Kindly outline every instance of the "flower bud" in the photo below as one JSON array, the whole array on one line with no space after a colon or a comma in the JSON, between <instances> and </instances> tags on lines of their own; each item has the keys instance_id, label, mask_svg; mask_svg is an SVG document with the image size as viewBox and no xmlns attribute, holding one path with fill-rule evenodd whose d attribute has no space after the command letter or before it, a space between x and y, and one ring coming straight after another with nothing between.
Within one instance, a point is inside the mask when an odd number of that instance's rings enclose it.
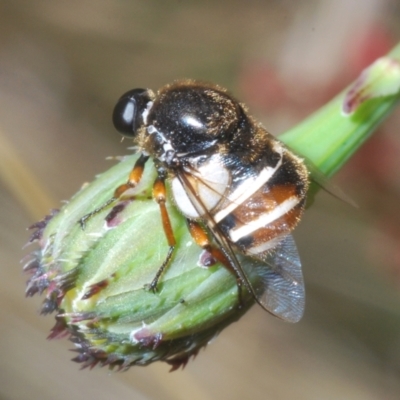
<instances>
[{"instance_id":1,"label":"flower bud","mask_svg":"<svg viewBox=\"0 0 400 400\"><path fill-rule=\"evenodd\" d=\"M56 323L50 334L50 339L69 335L79 354L73 359L86 367L98 365L126 369L133 365L146 365L154 361L161 360L171 364L173 370L183 365L215 336L219 331L242 315L253 303L251 296L243 289L243 307L239 310L237 285L234 276L195 243L189 233L184 219L172 204L167 205L177 243L172 260L159 282L155 293L146 288L167 256L168 246L162 227L159 207L150 195L156 172L149 160L140 185L124 194L123 198L91 216L83 228L79 222L81 218L99 208L111 198L116 187L125 181L137 155L128 157L86 186L58 211L54 211L42 221L33 225L34 232L30 241L38 243L40 248L31 254L23 268L31 274L26 291L27 296L44 293L45 297L41 312L45 314L56 312Z\"/></svg>"}]
</instances>

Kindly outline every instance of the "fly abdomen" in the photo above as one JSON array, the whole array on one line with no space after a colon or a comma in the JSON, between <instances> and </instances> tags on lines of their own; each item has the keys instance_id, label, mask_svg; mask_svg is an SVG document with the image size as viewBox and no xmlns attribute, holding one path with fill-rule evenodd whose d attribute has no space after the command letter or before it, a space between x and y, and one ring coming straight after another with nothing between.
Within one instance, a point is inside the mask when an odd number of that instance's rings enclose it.
<instances>
[{"instance_id":1,"label":"fly abdomen","mask_svg":"<svg viewBox=\"0 0 400 400\"><path fill-rule=\"evenodd\" d=\"M215 215L216 222L228 240L244 254L253 255L261 254L273 248L288 234L292 231L299 221L303 213L305 202L305 196L308 184L306 169L289 154L284 151L282 158L270 175L264 182L262 186L253 185L253 192L248 188L246 196L241 202L236 201L226 203ZM260 171L261 176L266 169L265 169Z\"/></svg>"}]
</instances>

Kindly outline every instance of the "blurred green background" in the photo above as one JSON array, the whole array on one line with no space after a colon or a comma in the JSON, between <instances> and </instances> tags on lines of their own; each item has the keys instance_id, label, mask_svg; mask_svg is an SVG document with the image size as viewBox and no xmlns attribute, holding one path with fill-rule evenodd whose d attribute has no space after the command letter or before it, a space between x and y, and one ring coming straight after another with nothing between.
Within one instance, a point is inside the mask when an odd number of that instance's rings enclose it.
<instances>
[{"instance_id":1,"label":"blurred green background","mask_svg":"<svg viewBox=\"0 0 400 400\"><path fill-rule=\"evenodd\" d=\"M25 280L18 262L30 249L20 250L29 237L25 228L70 197L83 183L112 164L104 158L128 153L129 142L121 143L111 124L111 111L118 96L135 86L155 89L183 76L220 83L249 105L252 111L271 133L278 135L324 103L357 76L361 69L390 49L400 39L400 2L393 0L340 1L318 0L223 1L57 0L0 0L0 318L0 399L163 399L167 400L240 399L399 399L400 385L400 111L395 112L334 181L361 206L357 210L321 192L295 234L303 263L307 292L307 306L304 319L297 325L285 324L256 307L225 331L181 371L169 374L166 364L132 368L125 374L109 373L105 368L79 372L79 365L70 362L72 344L65 340L48 342L46 338L54 320L37 315L41 298L24 299Z\"/></svg>"}]
</instances>

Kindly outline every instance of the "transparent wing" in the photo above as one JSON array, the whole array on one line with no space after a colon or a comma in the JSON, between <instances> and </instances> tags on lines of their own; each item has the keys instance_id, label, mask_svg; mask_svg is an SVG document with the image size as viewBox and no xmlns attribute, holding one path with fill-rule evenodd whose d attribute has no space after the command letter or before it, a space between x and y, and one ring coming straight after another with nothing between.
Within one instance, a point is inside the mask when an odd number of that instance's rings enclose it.
<instances>
[{"instance_id":1,"label":"transparent wing","mask_svg":"<svg viewBox=\"0 0 400 400\"><path fill-rule=\"evenodd\" d=\"M274 249L265 256L261 258L255 258L244 270L245 275L250 282L254 282L252 285L258 303L269 312L282 319L289 322L298 322L303 315L305 304L305 291L300 259L298 254L296 245L292 235L287 235Z\"/></svg>"},{"instance_id":2,"label":"transparent wing","mask_svg":"<svg viewBox=\"0 0 400 400\"><path fill-rule=\"evenodd\" d=\"M231 244L220 230L207 208L196 193L191 183L192 179L201 180L203 185L211 187L201 175L196 173L191 174L186 170L177 174L178 178L197 212L206 219L206 223L210 228L210 232L229 260L232 268L248 290L252 293L255 299L265 310L282 319L289 322L296 322L300 320L304 312L305 298L305 292L300 260L293 237L289 234L279 242L275 248L262 257L246 257L245 268L240 263ZM218 194L229 201L223 194Z\"/></svg>"}]
</instances>

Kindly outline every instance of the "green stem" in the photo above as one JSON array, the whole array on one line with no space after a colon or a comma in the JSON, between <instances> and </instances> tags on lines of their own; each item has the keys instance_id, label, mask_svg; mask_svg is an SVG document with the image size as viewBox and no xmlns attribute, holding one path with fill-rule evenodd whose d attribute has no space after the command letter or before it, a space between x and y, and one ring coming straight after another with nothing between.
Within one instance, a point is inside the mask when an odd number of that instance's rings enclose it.
<instances>
[{"instance_id":1,"label":"green stem","mask_svg":"<svg viewBox=\"0 0 400 400\"><path fill-rule=\"evenodd\" d=\"M278 137L297 153L304 156L320 169L325 175L329 177L339 170L343 165L357 150L392 110L400 98L399 93L388 96L376 97L362 103L355 113L347 116L342 113L342 106L348 87L332 100L305 120ZM386 56L400 63L400 43Z\"/></svg>"}]
</instances>

